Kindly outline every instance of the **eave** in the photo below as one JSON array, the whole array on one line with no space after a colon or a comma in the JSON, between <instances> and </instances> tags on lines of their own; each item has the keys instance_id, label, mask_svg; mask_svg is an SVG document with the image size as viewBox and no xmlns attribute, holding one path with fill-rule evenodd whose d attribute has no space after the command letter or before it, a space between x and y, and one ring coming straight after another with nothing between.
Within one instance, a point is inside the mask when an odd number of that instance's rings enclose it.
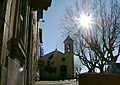
<instances>
[{"instance_id":1,"label":"eave","mask_svg":"<svg viewBox=\"0 0 120 85\"><path fill-rule=\"evenodd\" d=\"M39 9L43 10L47 10L49 6L50 8L52 0L32 0L32 8L35 10Z\"/></svg>"}]
</instances>

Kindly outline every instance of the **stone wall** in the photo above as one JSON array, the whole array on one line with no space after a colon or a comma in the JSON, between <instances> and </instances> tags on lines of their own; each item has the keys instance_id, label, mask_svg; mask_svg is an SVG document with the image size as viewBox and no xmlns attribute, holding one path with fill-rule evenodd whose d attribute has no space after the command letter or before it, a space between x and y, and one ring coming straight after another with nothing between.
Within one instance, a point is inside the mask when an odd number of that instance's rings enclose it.
<instances>
[{"instance_id":1,"label":"stone wall","mask_svg":"<svg viewBox=\"0 0 120 85\"><path fill-rule=\"evenodd\" d=\"M80 74L79 77L79 85L120 85L120 75L118 74L89 74L85 73L87 74Z\"/></svg>"},{"instance_id":2,"label":"stone wall","mask_svg":"<svg viewBox=\"0 0 120 85\"><path fill-rule=\"evenodd\" d=\"M7 83L7 68L3 66L2 65L1 71L2 71L1 75L2 73L1 80L1 85L6 85Z\"/></svg>"},{"instance_id":3,"label":"stone wall","mask_svg":"<svg viewBox=\"0 0 120 85\"><path fill-rule=\"evenodd\" d=\"M25 85L24 82L25 75L24 77L25 74L23 69L23 71L20 71L20 68L19 61L11 59L12 58L8 58L8 70L9 70L7 74L8 74L7 81L7 85Z\"/></svg>"}]
</instances>

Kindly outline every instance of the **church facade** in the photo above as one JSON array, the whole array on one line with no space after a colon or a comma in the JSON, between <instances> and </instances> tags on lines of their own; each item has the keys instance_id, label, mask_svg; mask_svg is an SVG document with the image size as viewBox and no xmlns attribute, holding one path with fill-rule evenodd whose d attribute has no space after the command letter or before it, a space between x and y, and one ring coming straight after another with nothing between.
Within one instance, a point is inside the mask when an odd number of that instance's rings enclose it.
<instances>
[{"instance_id":1,"label":"church facade","mask_svg":"<svg viewBox=\"0 0 120 85\"><path fill-rule=\"evenodd\" d=\"M40 58L40 62L43 64L40 66L40 80L52 80L65 79L69 79L74 77L74 62L73 47L73 41L70 37L69 35L65 40L64 43L64 50L65 52L63 53L57 50L57 49L47 54Z\"/></svg>"}]
</instances>

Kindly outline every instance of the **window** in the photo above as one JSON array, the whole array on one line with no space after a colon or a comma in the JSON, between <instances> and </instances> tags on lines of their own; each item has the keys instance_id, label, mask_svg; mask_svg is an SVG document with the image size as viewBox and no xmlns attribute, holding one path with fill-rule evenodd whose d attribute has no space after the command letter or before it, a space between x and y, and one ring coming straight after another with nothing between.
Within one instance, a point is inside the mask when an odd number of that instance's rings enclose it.
<instances>
[{"instance_id":1,"label":"window","mask_svg":"<svg viewBox=\"0 0 120 85\"><path fill-rule=\"evenodd\" d=\"M69 53L70 49L70 44L68 44L67 46L67 50Z\"/></svg>"},{"instance_id":2,"label":"window","mask_svg":"<svg viewBox=\"0 0 120 85\"><path fill-rule=\"evenodd\" d=\"M65 58L63 56L61 60L64 62L65 60Z\"/></svg>"},{"instance_id":3,"label":"window","mask_svg":"<svg viewBox=\"0 0 120 85\"><path fill-rule=\"evenodd\" d=\"M24 19L25 9L25 5L24 1L26 0L21 0L17 3L19 3L19 11L18 18L19 16L18 20L18 24L17 35L23 42L24 40L24 30L25 32L24 25Z\"/></svg>"}]
</instances>

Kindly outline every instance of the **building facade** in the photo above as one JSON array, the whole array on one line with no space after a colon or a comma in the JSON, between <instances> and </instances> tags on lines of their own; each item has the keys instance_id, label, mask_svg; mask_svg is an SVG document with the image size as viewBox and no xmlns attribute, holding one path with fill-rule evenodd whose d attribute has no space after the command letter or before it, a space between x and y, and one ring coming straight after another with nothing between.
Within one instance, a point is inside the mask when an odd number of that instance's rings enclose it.
<instances>
[{"instance_id":1,"label":"building facade","mask_svg":"<svg viewBox=\"0 0 120 85\"><path fill-rule=\"evenodd\" d=\"M47 9L51 4L51 0L0 0L0 41L0 85L31 85L35 80L35 71L37 71L32 69L36 68L37 56L38 56L37 51L39 40L39 31L37 23L39 20L43 15L43 10L47 10ZM39 8L39 12L38 14L38 10Z\"/></svg>"},{"instance_id":2,"label":"building facade","mask_svg":"<svg viewBox=\"0 0 120 85\"><path fill-rule=\"evenodd\" d=\"M73 47L73 41L70 37L69 35L65 40L64 43L64 49L65 47L64 51L66 52L63 53L57 50L57 49L45 55L40 58L41 63L40 70L40 79L43 80L52 80L65 79L69 79L74 77L74 62Z\"/></svg>"},{"instance_id":3,"label":"building facade","mask_svg":"<svg viewBox=\"0 0 120 85\"><path fill-rule=\"evenodd\" d=\"M120 63L112 63L108 64L108 66L106 70L106 73L119 74L120 74Z\"/></svg>"}]
</instances>

